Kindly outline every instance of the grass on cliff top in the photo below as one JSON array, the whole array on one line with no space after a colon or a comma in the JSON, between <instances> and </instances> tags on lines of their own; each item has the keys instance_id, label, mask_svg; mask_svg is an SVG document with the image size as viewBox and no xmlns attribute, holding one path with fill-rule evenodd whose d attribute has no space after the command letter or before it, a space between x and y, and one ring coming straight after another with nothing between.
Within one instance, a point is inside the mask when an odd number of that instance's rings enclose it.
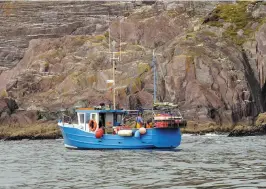
<instances>
[{"instance_id":1,"label":"grass on cliff top","mask_svg":"<svg viewBox=\"0 0 266 189\"><path fill-rule=\"evenodd\" d=\"M59 127L54 123L39 123L41 124L23 125L25 126L13 125L4 125L0 126L0 139L12 140L31 139L55 139L61 137L61 133Z\"/></svg>"},{"instance_id":2,"label":"grass on cliff top","mask_svg":"<svg viewBox=\"0 0 266 189\"><path fill-rule=\"evenodd\" d=\"M251 14L247 12L247 6L251 3L249 2L239 2L235 4L222 4L218 6L217 5L216 12L217 16L222 19L226 22L234 23L238 29L244 28L247 24L249 20L253 19L252 18Z\"/></svg>"},{"instance_id":3,"label":"grass on cliff top","mask_svg":"<svg viewBox=\"0 0 266 189\"><path fill-rule=\"evenodd\" d=\"M248 5L256 3L257 2L247 1L240 1L240 2L233 4L221 4L216 7L212 14L212 18L214 18L210 21L206 23L211 26L222 27L224 22L225 23L229 23L232 25L228 27L224 33L224 37L225 37L231 40L236 44L238 45L242 45L245 41L251 37L251 35L258 29L252 30L251 27L252 23L258 22L260 25L263 21L264 22L263 18L253 18L251 13L247 11L248 7ZM243 36L240 36L236 33L242 29L243 31Z\"/></svg>"},{"instance_id":4,"label":"grass on cliff top","mask_svg":"<svg viewBox=\"0 0 266 189\"><path fill-rule=\"evenodd\" d=\"M96 46L102 44L102 42L107 40L106 36L108 35L109 37L109 33L106 33L103 35L88 36L82 35L78 35L74 37L73 38L73 42L72 42L73 44L71 45L76 46L82 46L85 42L89 41Z\"/></svg>"}]
</instances>

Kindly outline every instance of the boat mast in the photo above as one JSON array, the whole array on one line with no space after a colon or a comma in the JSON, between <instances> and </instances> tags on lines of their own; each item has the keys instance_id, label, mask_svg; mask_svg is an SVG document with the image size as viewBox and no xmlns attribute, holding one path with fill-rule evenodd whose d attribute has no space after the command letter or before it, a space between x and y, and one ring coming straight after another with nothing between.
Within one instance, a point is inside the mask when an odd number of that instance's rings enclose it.
<instances>
[{"instance_id":1,"label":"boat mast","mask_svg":"<svg viewBox=\"0 0 266 189\"><path fill-rule=\"evenodd\" d=\"M119 59L120 58L115 58L115 52L112 52L112 56L111 60L113 65L113 109L115 110L116 109L116 105L115 92L115 60Z\"/></svg>"},{"instance_id":2,"label":"boat mast","mask_svg":"<svg viewBox=\"0 0 266 189\"><path fill-rule=\"evenodd\" d=\"M108 34L109 40L109 55L111 52L111 45L110 36L111 32L110 27L110 16L108 12L108 22L109 26L108 30L109 36Z\"/></svg>"},{"instance_id":3,"label":"boat mast","mask_svg":"<svg viewBox=\"0 0 266 189\"><path fill-rule=\"evenodd\" d=\"M109 40L108 38L109 44L109 54L113 53L112 54L110 57L110 61L112 64L113 79L112 83L113 87L112 85L113 99L113 107L114 111L116 109L115 102L115 66L114 57L114 53L113 49L111 53L111 36L110 21L110 16L108 12L108 18L109 26L108 30L109 36L108 34Z\"/></svg>"},{"instance_id":4,"label":"boat mast","mask_svg":"<svg viewBox=\"0 0 266 189\"><path fill-rule=\"evenodd\" d=\"M118 60L116 61L121 61L121 20L119 20L120 24L120 34L119 38L120 36L119 43L119 52L115 52L115 46L116 42L114 40L112 43L112 52L111 49L111 35L110 22L110 18L107 19L109 19L109 30L108 28L109 34L109 53L113 53L112 54L110 58L110 62L112 63L112 70L113 74L112 72L113 78L113 91L112 89L113 95L113 109L116 110L116 98L115 91L116 93L115 86L115 73L116 67L115 69L116 62L114 61ZM120 54L119 57L116 58L115 55L115 53L119 53ZM109 17L109 13L108 16Z\"/></svg>"},{"instance_id":5,"label":"boat mast","mask_svg":"<svg viewBox=\"0 0 266 189\"><path fill-rule=\"evenodd\" d=\"M156 75L156 68L155 57L155 53L153 49L152 66L153 64L154 78L154 96L153 94L154 100L154 105L156 102L156 89L157 91L156 86L156 78L157 80Z\"/></svg>"}]
</instances>

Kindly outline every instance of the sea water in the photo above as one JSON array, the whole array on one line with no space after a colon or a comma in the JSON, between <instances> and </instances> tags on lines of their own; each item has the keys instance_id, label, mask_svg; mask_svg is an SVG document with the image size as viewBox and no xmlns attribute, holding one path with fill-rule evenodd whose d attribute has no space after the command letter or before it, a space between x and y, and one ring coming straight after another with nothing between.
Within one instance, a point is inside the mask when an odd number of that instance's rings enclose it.
<instances>
[{"instance_id":1,"label":"sea water","mask_svg":"<svg viewBox=\"0 0 266 189\"><path fill-rule=\"evenodd\" d=\"M45 189L50 188L109 188L137 188L236 188L266 188L266 136L233 138L220 135L207 135L203 136L183 135L182 144L177 148L173 150L72 150L66 149L63 145L63 140L42 140L32 141L28 140L18 141L0 141L0 189L35 188L41 188Z\"/></svg>"}]
</instances>

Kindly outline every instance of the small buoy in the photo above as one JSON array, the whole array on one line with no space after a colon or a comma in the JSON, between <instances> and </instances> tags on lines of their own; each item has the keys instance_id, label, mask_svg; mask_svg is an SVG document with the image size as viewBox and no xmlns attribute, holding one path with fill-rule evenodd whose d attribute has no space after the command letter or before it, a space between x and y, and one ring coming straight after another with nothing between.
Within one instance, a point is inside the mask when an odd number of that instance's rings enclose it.
<instances>
[{"instance_id":1,"label":"small buoy","mask_svg":"<svg viewBox=\"0 0 266 189\"><path fill-rule=\"evenodd\" d=\"M146 133L146 129L143 127L139 129L139 133L141 134L145 134Z\"/></svg>"},{"instance_id":2,"label":"small buoy","mask_svg":"<svg viewBox=\"0 0 266 189\"><path fill-rule=\"evenodd\" d=\"M139 130L137 130L134 135L134 137L139 138L140 138L140 134Z\"/></svg>"},{"instance_id":3,"label":"small buoy","mask_svg":"<svg viewBox=\"0 0 266 189\"><path fill-rule=\"evenodd\" d=\"M97 138L101 138L103 135L104 134L103 129L99 128L101 129L98 129L95 133L95 137Z\"/></svg>"}]
</instances>

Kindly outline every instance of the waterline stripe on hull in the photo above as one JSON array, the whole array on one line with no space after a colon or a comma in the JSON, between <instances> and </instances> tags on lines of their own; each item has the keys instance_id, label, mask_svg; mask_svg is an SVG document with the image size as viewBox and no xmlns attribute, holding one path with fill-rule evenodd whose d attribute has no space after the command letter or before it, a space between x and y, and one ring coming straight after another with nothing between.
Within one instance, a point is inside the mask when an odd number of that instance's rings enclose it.
<instances>
[{"instance_id":1,"label":"waterline stripe on hull","mask_svg":"<svg viewBox=\"0 0 266 189\"><path fill-rule=\"evenodd\" d=\"M73 141L79 143L91 145L98 146L104 146L102 147L97 147L98 149L103 148L140 148L138 149L145 148L154 148L154 145L150 144L137 145L131 146L120 145L112 144L105 144L99 143L89 142L81 141L70 138L67 140ZM84 147L87 148L95 148L93 147ZM80 147L75 147L78 148ZM70 144L69 146L71 146Z\"/></svg>"}]
</instances>

